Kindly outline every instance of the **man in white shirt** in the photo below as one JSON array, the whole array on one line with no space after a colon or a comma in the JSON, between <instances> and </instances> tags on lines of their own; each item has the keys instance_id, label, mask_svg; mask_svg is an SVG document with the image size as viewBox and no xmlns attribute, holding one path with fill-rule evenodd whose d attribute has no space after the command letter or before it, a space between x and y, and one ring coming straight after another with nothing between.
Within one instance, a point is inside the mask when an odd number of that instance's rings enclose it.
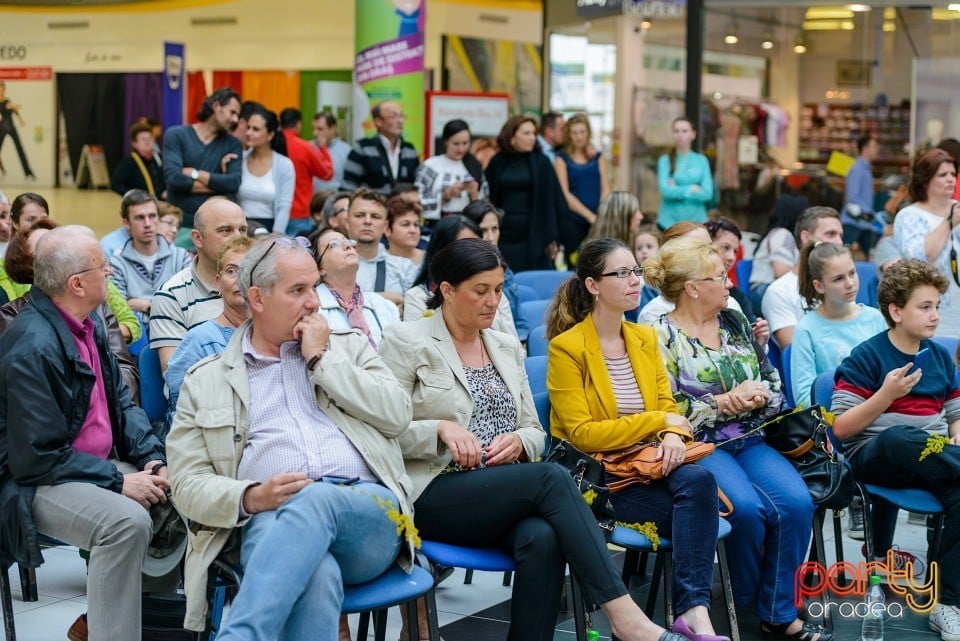
<instances>
[{"instance_id":1,"label":"man in white shirt","mask_svg":"<svg viewBox=\"0 0 960 641\"><path fill-rule=\"evenodd\" d=\"M398 305L402 304L404 292L411 286L416 275L417 267L408 259L388 254L381 241L387 226L386 199L381 193L366 188L360 188L352 193L347 218L347 235L358 243L356 248L360 261L357 281L362 291L375 291Z\"/></svg>"},{"instance_id":2,"label":"man in white shirt","mask_svg":"<svg viewBox=\"0 0 960 641\"><path fill-rule=\"evenodd\" d=\"M762 315L767 320L773 338L782 350L792 343L795 327L805 312L798 282L799 260L791 271L783 275L772 283L764 294L762 302ZM809 241L842 244L843 231L839 212L830 207L816 206L805 209L796 223L795 237L800 248Z\"/></svg>"},{"instance_id":3,"label":"man in white shirt","mask_svg":"<svg viewBox=\"0 0 960 641\"><path fill-rule=\"evenodd\" d=\"M332 160L334 175L332 179L326 181L315 178L313 182L314 193L323 190L339 191L343 180L344 170L348 156L352 147L338 136L337 123L336 117L328 110L314 115L312 123L312 128L314 139L314 143L318 148L322 147L326 148Z\"/></svg>"}]
</instances>

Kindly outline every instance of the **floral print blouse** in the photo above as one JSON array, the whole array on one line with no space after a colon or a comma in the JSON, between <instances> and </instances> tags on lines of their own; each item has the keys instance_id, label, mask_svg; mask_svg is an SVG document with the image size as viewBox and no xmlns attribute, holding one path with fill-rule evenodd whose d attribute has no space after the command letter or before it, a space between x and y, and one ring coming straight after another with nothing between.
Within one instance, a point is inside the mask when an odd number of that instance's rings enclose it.
<instances>
[{"instance_id":1,"label":"floral print blouse","mask_svg":"<svg viewBox=\"0 0 960 641\"><path fill-rule=\"evenodd\" d=\"M706 347L697 339L688 336L665 315L661 316L655 324L667 372L679 411L691 421L696 431L695 438L701 441L720 443L743 436L780 411L783 401L779 374L754 339L750 325L742 313L732 310L724 310L719 313L720 349L716 350ZM746 380L762 381L771 394L766 406L761 409L732 416L719 417L714 396L725 393ZM758 429L746 438L762 438L762 434Z\"/></svg>"}]
</instances>

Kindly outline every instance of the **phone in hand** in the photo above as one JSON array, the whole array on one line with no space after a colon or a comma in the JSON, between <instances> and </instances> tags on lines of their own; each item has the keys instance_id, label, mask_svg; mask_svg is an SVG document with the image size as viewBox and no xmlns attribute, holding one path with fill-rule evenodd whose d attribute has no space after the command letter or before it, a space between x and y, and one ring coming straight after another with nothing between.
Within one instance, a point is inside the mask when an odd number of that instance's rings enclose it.
<instances>
[{"instance_id":1,"label":"phone in hand","mask_svg":"<svg viewBox=\"0 0 960 641\"><path fill-rule=\"evenodd\" d=\"M912 373L918 369L922 369L928 359L930 355L930 348L923 348L917 352L914 358L913 366L908 373Z\"/></svg>"}]
</instances>

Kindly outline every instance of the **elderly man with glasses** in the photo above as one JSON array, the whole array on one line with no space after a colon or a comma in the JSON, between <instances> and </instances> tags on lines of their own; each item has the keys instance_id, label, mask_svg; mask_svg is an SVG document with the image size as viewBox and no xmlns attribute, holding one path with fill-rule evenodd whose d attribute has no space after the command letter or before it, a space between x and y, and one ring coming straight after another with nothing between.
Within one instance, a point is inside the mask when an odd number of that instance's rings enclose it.
<instances>
[{"instance_id":1,"label":"elderly man with glasses","mask_svg":"<svg viewBox=\"0 0 960 641\"><path fill-rule=\"evenodd\" d=\"M205 622L207 569L217 556L234 548L235 534L243 532L238 555L245 571L242 585L218 640L229 641L240 639L336 639L344 586L370 581L398 561L409 569L414 535L407 493L412 483L406 475L397 439L412 419L411 399L365 337L354 330L336 331L317 313L319 272L305 241L272 234L258 240L243 260L237 281L253 317L239 327L220 356L203 362L186 374L168 442L174 500L182 514L193 522L186 563L187 629L203 630Z\"/></svg>"},{"instance_id":2,"label":"elderly man with glasses","mask_svg":"<svg viewBox=\"0 0 960 641\"><path fill-rule=\"evenodd\" d=\"M5 517L0 533L0 564L14 560L34 568L42 561L35 539L21 534L35 531L90 551L87 585L88 617L82 616L70 630L71 637L97 641L141 639L141 568L152 533L149 506L166 501L167 478L164 448L142 410L133 404L99 317L93 312L107 299L107 279L112 271L93 232L88 228L72 225L52 229L39 239L35 254L35 276L30 301L0 338L0 509Z\"/></svg>"},{"instance_id":3,"label":"elderly man with glasses","mask_svg":"<svg viewBox=\"0 0 960 641\"><path fill-rule=\"evenodd\" d=\"M413 183L420 163L418 153L412 144L402 139L404 117L399 103L384 100L373 107L371 113L378 134L370 138L357 140L347 158L341 188L350 192L363 185L388 196L392 186L398 183Z\"/></svg>"}]
</instances>

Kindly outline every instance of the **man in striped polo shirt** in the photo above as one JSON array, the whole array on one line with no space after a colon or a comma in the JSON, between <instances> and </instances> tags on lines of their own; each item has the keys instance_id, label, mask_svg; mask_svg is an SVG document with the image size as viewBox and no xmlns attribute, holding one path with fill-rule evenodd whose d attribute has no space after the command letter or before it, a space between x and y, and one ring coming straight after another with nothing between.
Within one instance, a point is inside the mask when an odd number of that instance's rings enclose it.
<instances>
[{"instance_id":1,"label":"man in striped polo shirt","mask_svg":"<svg viewBox=\"0 0 960 641\"><path fill-rule=\"evenodd\" d=\"M222 301L216 285L218 252L221 246L233 238L246 234L247 224L243 211L237 204L222 197L215 197L204 202L196 212L191 238L197 249L197 256L191 265L177 273L161 286L152 299L150 325L150 347L158 351L162 370L166 369L167 363L187 331L197 325L218 316L222 311Z\"/></svg>"}]
</instances>

